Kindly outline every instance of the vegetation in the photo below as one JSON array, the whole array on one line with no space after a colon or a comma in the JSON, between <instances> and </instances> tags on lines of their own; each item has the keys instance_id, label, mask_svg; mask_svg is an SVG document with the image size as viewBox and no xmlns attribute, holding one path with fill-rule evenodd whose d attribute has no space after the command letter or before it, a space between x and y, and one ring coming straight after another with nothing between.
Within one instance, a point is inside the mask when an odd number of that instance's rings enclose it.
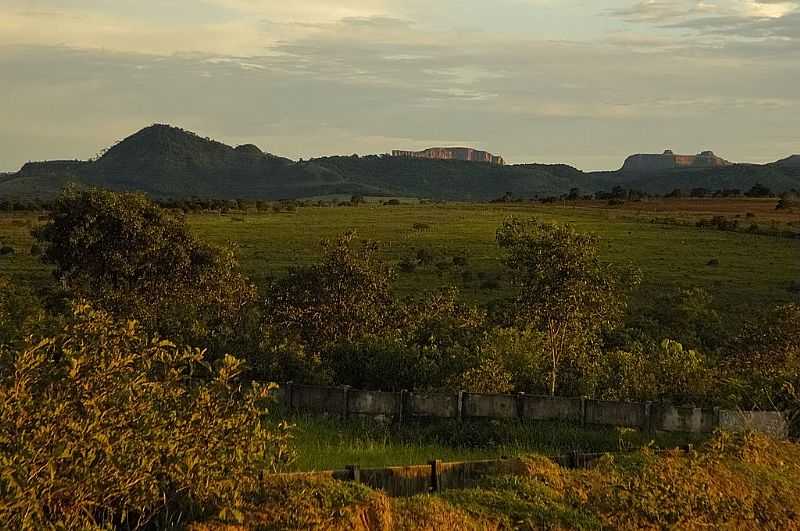
<instances>
[{"instance_id":1,"label":"vegetation","mask_svg":"<svg viewBox=\"0 0 800 531\"><path fill-rule=\"evenodd\" d=\"M255 490L264 472L278 468L289 456L286 424L273 425L267 418L270 387L241 383L242 362L228 355L212 367L199 349L179 346L144 333L133 321L115 321L109 315L79 303L65 328L52 337L31 338L17 349L3 348L0 352L0 522L12 529L55 529L118 526L136 528L160 518L163 526L174 516L205 510L236 510L241 506L243 493Z\"/></svg>"},{"instance_id":2,"label":"vegetation","mask_svg":"<svg viewBox=\"0 0 800 531\"><path fill-rule=\"evenodd\" d=\"M796 527L800 507L796 492L800 485L800 474L796 465L800 457L800 446L751 434L739 435L720 434L696 452L673 451L661 456L647 449L622 458L607 457L591 470L563 470L545 458L528 458L516 475L485 478L473 489L446 491L439 495L421 495L408 499L392 499L357 484L327 482L319 480L275 481L270 485L271 496L253 501L242 529L269 528L294 529L433 529L456 530L511 529L659 529L663 528L788 529ZM194 530L224 529L224 524L217 520L193 525Z\"/></svg>"},{"instance_id":3,"label":"vegetation","mask_svg":"<svg viewBox=\"0 0 800 531\"><path fill-rule=\"evenodd\" d=\"M565 362L577 367L587 363L586 357L591 356L603 330L617 325L622 316L626 302L622 287L623 281L619 275L598 260L598 246L596 238L578 233L568 227L529 221L510 220L504 223L498 231L497 238L499 246L506 251L505 264L515 273L515 284L518 288L512 311L514 323L537 328L544 336L543 348L550 356L550 394L555 396L562 366ZM628 281L628 287L639 281L635 278Z\"/></svg>"},{"instance_id":4,"label":"vegetation","mask_svg":"<svg viewBox=\"0 0 800 531\"><path fill-rule=\"evenodd\" d=\"M201 515L218 514L221 520L257 518L265 525L344 525L352 520L390 525L452 513L451 522L497 525L625 526L621 514L632 514L632 526L752 525L771 519L782 524L796 517L786 494L796 479L776 455L792 456L796 449L763 439L718 437L702 454L655 459L646 452L631 460L602 464L597 473L568 475L532 464L529 478L490 480L475 491L394 503L361 488L337 486L330 501L327 486L306 485L318 498L304 503L302 514L281 511L281 500L299 500L301 494L261 476L292 460L289 429L277 411L268 416L269 386L252 385L248 380L341 384L365 388L566 394L622 400L663 400L679 404L793 410L797 420L800 365L800 314L791 283L800 278L795 241L741 233L730 215L702 212L674 224L653 223L651 214L630 212L631 195L618 207L573 208L530 206L381 206L352 201L340 209L280 204L278 211L239 203L234 214L182 217L137 194L69 189L40 217L4 217L2 239L20 253L0 259L0 370L0 520L22 528L167 526ZM385 428L349 426L341 429L298 418L299 468L317 468L363 451L376 463L432 456L482 456L594 446L594 450L644 446L647 441L613 430L591 436L581 429L518 423L446 423ZM200 239L235 238L245 252L242 270L232 252ZM653 478L666 479L684 505L652 501L666 495ZM771 215L789 225L792 217L772 203L749 218ZM756 476L782 505L774 508L753 487ZM715 231L696 224L711 213ZM749 311L724 305L737 296ZM370 239L359 240L352 228L363 229Z\"/></svg>"},{"instance_id":5,"label":"vegetation","mask_svg":"<svg viewBox=\"0 0 800 531\"><path fill-rule=\"evenodd\" d=\"M254 299L255 291L249 281L238 272L238 264L231 251L202 243L190 234L184 222L170 215L140 194L119 194L98 190L80 191L70 188L57 200L46 224L36 231L36 237L43 246L42 261L55 266L55 276L78 297L86 298L117 317L137 319L146 329L170 338L210 344L224 343L241 323L243 311Z\"/></svg>"}]
</instances>

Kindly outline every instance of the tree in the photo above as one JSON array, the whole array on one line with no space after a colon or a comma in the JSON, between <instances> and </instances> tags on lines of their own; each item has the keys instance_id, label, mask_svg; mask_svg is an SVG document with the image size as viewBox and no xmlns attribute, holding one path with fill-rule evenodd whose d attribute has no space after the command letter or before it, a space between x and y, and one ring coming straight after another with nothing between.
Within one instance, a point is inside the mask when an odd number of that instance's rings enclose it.
<instances>
[{"instance_id":1,"label":"tree","mask_svg":"<svg viewBox=\"0 0 800 531\"><path fill-rule=\"evenodd\" d=\"M43 247L42 260L55 266L55 275L78 297L84 297L117 317L136 319L147 329L172 339L215 344L224 341L234 333L244 315L244 309L254 300L255 288L240 272L232 251L202 243L192 236L184 220L174 217L141 194L91 190L80 191L73 188L65 191L54 204L48 223L34 233Z\"/></svg>"},{"instance_id":2,"label":"tree","mask_svg":"<svg viewBox=\"0 0 800 531\"><path fill-rule=\"evenodd\" d=\"M513 306L515 321L523 327L529 326L544 332L550 359L550 393L554 396L558 388L559 371L567 359L578 364L597 343L603 330L616 324L621 317L626 306L625 288L638 284L638 274L625 275L600 262L598 240L593 236L579 233L567 226L537 222L533 219L526 221L512 219L503 223L497 232L497 242L505 254L504 263L512 270L517 291Z\"/></svg>"},{"instance_id":3,"label":"tree","mask_svg":"<svg viewBox=\"0 0 800 531\"><path fill-rule=\"evenodd\" d=\"M320 264L292 269L288 276L271 285L265 304L265 327L271 333L297 337L315 353L338 343L355 341L368 335L380 333L389 324L393 301L390 289L395 274L378 255L376 243L367 241L356 243L356 232L348 232L334 241L323 241L325 253Z\"/></svg>"},{"instance_id":4,"label":"tree","mask_svg":"<svg viewBox=\"0 0 800 531\"><path fill-rule=\"evenodd\" d=\"M747 196L752 197L769 197L773 195L770 189L764 185L760 183L755 183L746 194Z\"/></svg>"}]
</instances>

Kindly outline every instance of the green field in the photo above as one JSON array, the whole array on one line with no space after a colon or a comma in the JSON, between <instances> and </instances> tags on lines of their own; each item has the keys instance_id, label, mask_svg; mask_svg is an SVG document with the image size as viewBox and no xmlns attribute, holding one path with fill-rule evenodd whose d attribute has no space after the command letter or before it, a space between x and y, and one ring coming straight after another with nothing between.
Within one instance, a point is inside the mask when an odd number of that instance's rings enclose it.
<instances>
[{"instance_id":1,"label":"green field","mask_svg":"<svg viewBox=\"0 0 800 531\"><path fill-rule=\"evenodd\" d=\"M412 258L421 247L434 252L434 263L410 273L399 273L396 290L404 296L450 284L459 286L466 299L484 303L508 294L507 279L503 279L500 255L493 236L498 225L509 216L526 217L571 224L578 230L597 234L602 240L603 257L613 263L636 265L643 271L643 283L634 297L634 303L646 304L654 292L679 287L703 287L712 293L720 307L734 315L738 309L796 300L798 296L789 289L793 282L800 282L800 240L696 227L650 223L651 216L593 206L544 206L536 204L490 205L485 204L389 205L363 205L356 207L301 207L292 212L252 214L189 214L188 224L199 237L218 244L232 244L237 247L243 268L260 287L270 278L284 275L289 267L313 262L321 254L320 241L354 228L361 237L379 241L388 260L395 264L404 258ZM0 270L24 282L38 283L49 277L46 270L31 253L30 229L38 223L36 213L0 216L0 242L18 250L15 256L0 257ZM467 266L452 266L452 256L466 255ZM415 229L414 224L427 224L428 229ZM707 265L717 259L718 265Z\"/></svg>"},{"instance_id":2,"label":"green field","mask_svg":"<svg viewBox=\"0 0 800 531\"><path fill-rule=\"evenodd\" d=\"M312 471L342 469L351 463L366 468L424 464L435 459L447 461L475 460L532 455L560 455L575 451L584 453L628 451L650 445L661 448L673 448L690 443L700 443L708 438L703 434L673 434L660 432L654 436L634 429L593 426L585 427L572 423L505 420L419 420L399 425L382 423L369 419L348 419L296 416L290 420L295 427L293 443L298 456L291 466L292 471Z\"/></svg>"}]
</instances>

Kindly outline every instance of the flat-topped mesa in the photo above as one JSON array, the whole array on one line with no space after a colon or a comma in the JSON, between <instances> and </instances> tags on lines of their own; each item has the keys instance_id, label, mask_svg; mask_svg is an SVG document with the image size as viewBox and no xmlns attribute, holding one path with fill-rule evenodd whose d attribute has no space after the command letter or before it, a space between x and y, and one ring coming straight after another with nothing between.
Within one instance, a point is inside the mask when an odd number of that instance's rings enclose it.
<instances>
[{"instance_id":1,"label":"flat-topped mesa","mask_svg":"<svg viewBox=\"0 0 800 531\"><path fill-rule=\"evenodd\" d=\"M731 165L731 163L717 156L711 151L704 151L696 155L676 155L672 150L666 150L661 154L639 154L633 155L627 158L622 168L623 171L642 172L648 172L672 169L689 168L713 168L727 166Z\"/></svg>"},{"instance_id":2,"label":"flat-topped mesa","mask_svg":"<svg viewBox=\"0 0 800 531\"><path fill-rule=\"evenodd\" d=\"M492 164L503 165L505 160L500 156L497 156L485 151L477 150L472 148L454 147L443 148L436 147L416 152L415 151L393 150L392 156L397 157L426 159L445 160L456 160L476 162L484 162Z\"/></svg>"}]
</instances>

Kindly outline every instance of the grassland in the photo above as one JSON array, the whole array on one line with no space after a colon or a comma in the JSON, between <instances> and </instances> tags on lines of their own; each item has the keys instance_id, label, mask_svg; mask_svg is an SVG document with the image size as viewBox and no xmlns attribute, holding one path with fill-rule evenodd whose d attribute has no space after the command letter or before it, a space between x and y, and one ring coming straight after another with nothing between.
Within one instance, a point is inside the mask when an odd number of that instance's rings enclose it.
<instances>
[{"instance_id":1,"label":"grassland","mask_svg":"<svg viewBox=\"0 0 800 531\"><path fill-rule=\"evenodd\" d=\"M797 300L798 295L790 290L793 282L800 282L800 240L695 227L692 221L716 215L789 230L797 229L800 213L775 210L775 200L728 199L720 200L659 200L628 203L613 209L598 201L560 205L521 204L499 205L475 204L441 204L385 206L371 204L354 207L301 207L292 212L256 214L191 214L187 219L194 233L210 242L238 246L242 267L261 287L271 278L284 274L289 267L310 263L320 256L319 242L353 228L363 237L379 241L386 258L395 264L414 257L420 248L433 251L433 263L399 275L397 290L403 296L449 284L459 285L465 298L484 304L509 293L494 238L496 227L510 215L571 224L578 230L595 233L603 240L603 258L616 264L633 264L643 270L643 284L634 296L634 304L646 304L656 292L679 287L703 287L712 293L720 306L734 315L744 308ZM15 256L0 257L0 272L12 275L21 282L38 284L50 277L37 258L30 255L32 229L38 222L36 213L0 216L0 242L18 250ZM467 256L467 266L452 266L452 257L459 255ZM653 221L667 217L686 224L667 224Z\"/></svg>"},{"instance_id":2,"label":"grassland","mask_svg":"<svg viewBox=\"0 0 800 531\"><path fill-rule=\"evenodd\" d=\"M354 483L279 477L268 480L263 493L253 498L237 524L213 518L189 526L193 531L263 529L416 529L441 530L572 529L797 529L800 516L800 498L796 497L800 482L800 445L751 434L735 435L722 433L691 453L677 451L658 456L647 449L627 456L602 458L591 470L566 470L541 457L526 458L515 475L484 478L473 488L402 498L389 498L385 494Z\"/></svg>"},{"instance_id":3,"label":"grassland","mask_svg":"<svg viewBox=\"0 0 800 531\"><path fill-rule=\"evenodd\" d=\"M653 438L638 430L617 428L583 427L574 424L555 422L529 422L490 420L449 421L445 420L421 420L399 425L388 425L368 419L335 419L301 416L291 420L294 426L294 441L297 457L292 466L293 471L312 471L341 469L350 464L357 464L364 468L424 464L435 458L447 461L472 460L524 456L533 454L558 455L573 451L584 452L614 452L641 448L650 444L662 448L672 448L689 443L698 443L706 439L705 435L659 433Z\"/></svg>"}]
</instances>

